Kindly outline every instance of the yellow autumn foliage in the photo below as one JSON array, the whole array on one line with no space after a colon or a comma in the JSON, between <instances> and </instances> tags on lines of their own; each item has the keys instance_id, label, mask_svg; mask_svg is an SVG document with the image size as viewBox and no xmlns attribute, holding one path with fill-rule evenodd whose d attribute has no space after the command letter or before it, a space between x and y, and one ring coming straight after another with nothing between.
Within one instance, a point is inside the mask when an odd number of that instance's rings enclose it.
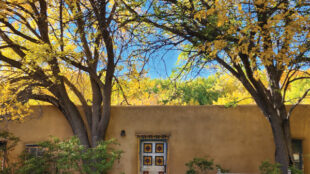
<instances>
[{"instance_id":1,"label":"yellow autumn foliage","mask_svg":"<svg viewBox=\"0 0 310 174\"><path fill-rule=\"evenodd\" d=\"M30 105L26 103L27 104L22 103L17 100L17 97L10 87L10 85L6 84L0 83L0 121L11 121L16 120L23 121L25 117L29 116L31 114Z\"/></svg>"}]
</instances>

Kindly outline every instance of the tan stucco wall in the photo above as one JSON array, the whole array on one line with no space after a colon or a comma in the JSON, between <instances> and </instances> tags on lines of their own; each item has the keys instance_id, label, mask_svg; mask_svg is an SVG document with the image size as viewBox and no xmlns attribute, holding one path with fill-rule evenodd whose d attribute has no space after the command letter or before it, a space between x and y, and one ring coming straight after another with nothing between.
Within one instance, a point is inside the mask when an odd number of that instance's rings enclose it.
<instances>
[{"instance_id":1,"label":"tan stucco wall","mask_svg":"<svg viewBox=\"0 0 310 174\"><path fill-rule=\"evenodd\" d=\"M44 106L40 107L38 106L32 108L33 112L28 118L21 122L16 122L4 123L0 124L0 130L5 130L10 132L14 134L14 136L18 137L20 140L18 144L14 149L14 151L10 153L10 160L11 162L18 159L19 154L23 151L26 144L35 144L42 141L47 140L53 136L58 137L63 139L69 137L73 135L70 125L68 124L66 120L61 113L55 107L49 106Z\"/></svg>"},{"instance_id":2,"label":"tan stucco wall","mask_svg":"<svg viewBox=\"0 0 310 174\"><path fill-rule=\"evenodd\" d=\"M231 172L250 173L258 172L258 167L262 161L268 159L273 160L274 152L273 138L269 124L256 106L240 106L233 108L226 108L222 106L144 106L134 107L131 106L127 107L113 107L110 125L108 131L108 137L117 139L120 144L119 149L124 151L121 160L115 164L113 173L118 174L121 172L128 174L138 174L138 143L137 134L169 134L168 147L168 168L169 174L183 174L186 170L185 163L195 157L199 157L208 156L215 159L215 162L230 170ZM65 138L72 135L72 131L61 113L51 106L36 107L36 111L30 120L22 123L11 123L7 125L1 124L0 129L5 128L22 139L14 154L18 154L25 145L48 139L49 135ZM303 140L303 147L305 167L305 174L310 173L310 119L309 114L310 106L298 106L294 112L291 120L292 136ZM126 130L126 136L121 138L120 134L121 130Z\"/></svg>"}]
</instances>

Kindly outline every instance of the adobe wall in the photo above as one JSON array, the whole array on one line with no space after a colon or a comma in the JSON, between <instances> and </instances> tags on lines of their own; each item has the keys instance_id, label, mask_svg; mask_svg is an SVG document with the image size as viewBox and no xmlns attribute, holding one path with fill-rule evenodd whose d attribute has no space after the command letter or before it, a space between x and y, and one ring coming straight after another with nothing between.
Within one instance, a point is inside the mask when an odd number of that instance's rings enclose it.
<instances>
[{"instance_id":1,"label":"adobe wall","mask_svg":"<svg viewBox=\"0 0 310 174\"><path fill-rule=\"evenodd\" d=\"M124 152L120 161L116 163L112 173L118 174L124 172L127 174L138 174L138 143L137 134L165 134L170 135L168 142L168 168L169 174L181 174L186 172L185 163L195 157L201 157L208 156L215 159L215 163L221 164L225 168L230 169L231 172L246 173L254 173L258 172L258 167L262 161L267 159L274 160L274 145L270 127L268 122L256 106L240 106L233 108L226 108L222 106L132 106L125 107L120 106L112 107L112 112L111 121L108 130L108 137L117 139L120 144L119 149L123 150ZM7 125L0 124L1 130L5 127L21 139L13 154L14 157L23 149L25 144L30 144L45 140L51 135L63 138L71 136L72 132L70 127L60 112L51 106L46 106L41 108L37 107L34 116L23 123L11 123ZM302 106L296 108L291 119L292 137L303 140L303 147L305 174L310 173L310 119L309 114L310 106ZM126 136L122 137L120 135L121 130L126 130Z\"/></svg>"}]
</instances>

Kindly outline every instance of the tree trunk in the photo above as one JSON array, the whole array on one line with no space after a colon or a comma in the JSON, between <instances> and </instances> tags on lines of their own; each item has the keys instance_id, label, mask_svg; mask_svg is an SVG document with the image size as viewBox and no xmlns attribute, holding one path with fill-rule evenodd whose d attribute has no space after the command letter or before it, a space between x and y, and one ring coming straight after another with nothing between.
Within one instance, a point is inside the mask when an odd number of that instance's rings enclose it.
<instances>
[{"instance_id":1,"label":"tree trunk","mask_svg":"<svg viewBox=\"0 0 310 174\"><path fill-rule=\"evenodd\" d=\"M85 147L90 147L90 145L88 137L87 130L85 126L84 122L81 115L76 106L72 103L68 103L64 105L67 107L60 109L67 119L69 123L74 135L78 137L82 145L87 146Z\"/></svg>"},{"instance_id":2,"label":"tree trunk","mask_svg":"<svg viewBox=\"0 0 310 174\"><path fill-rule=\"evenodd\" d=\"M286 140L287 144L287 147L289 155L289 164L290 166L294 165L293 158L292 140L291 135L290 125L290 121L289 118L284 120L283 121L283 127Z\"/></svg>"},{"instance_id":3,"label":"tree trunk","mask_svg":"<svg viewBox=\"0 0 310 174\"><path fill-rule=\"evenodd\" d=\"M290 157L289 150L291 143L288 143L291 141L290 137L291 136L287 137L288 133L290 135L290 128L285 126L290 126L278 116L276 115L271 115L270 119L269 120L272 128L273 138L274 136L275 150L275 161L281 165L280 169L281 167L282 174L287 174L288 172L288 168L290 164Z\"/></svg>"}]
</instances>

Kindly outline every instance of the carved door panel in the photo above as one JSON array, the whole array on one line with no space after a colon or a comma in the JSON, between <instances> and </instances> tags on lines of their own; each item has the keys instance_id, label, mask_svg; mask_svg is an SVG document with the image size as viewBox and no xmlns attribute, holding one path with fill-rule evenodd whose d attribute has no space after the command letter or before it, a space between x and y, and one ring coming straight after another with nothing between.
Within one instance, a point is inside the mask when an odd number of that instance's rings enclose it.
<instances>
[{"instance_id":1,"label":"carved door panel","mask_svg":"<svg viewBox=\"0 0 310 174\"><path fill-rule=\"evenodd\" d=\"M165 141L157 140L151 141L147 140L143 141L142 139L140 146L141 147L140 152L140 158L141 174L166 174L167 160L167 142Z\"/></svg>"}]
</instances>

